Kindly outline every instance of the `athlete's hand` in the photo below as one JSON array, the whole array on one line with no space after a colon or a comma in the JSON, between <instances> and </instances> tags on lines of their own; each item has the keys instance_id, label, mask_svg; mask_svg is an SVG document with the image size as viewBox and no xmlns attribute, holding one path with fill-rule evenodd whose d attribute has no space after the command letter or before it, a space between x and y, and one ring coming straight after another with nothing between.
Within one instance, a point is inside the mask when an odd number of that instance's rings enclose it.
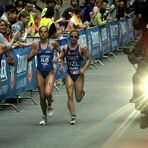
<instances>
[{"instance_id":1,"label":"athlete's hand","mask_svg":"<svg viewBox=\"0 0 148 148\"><path fill-rule=\"evenodd\" d=\"M79 72L80 75L84 75L85 72L83 68L81 68Z\"/></svg>"},{"instance_id":2,"label":"athlete's hand","mask_svg":"<svg viewBox=\"0 0 148 148\"><path fill-rule=\"evenodd\" d=\"M52 62L54 63L52 64L56 64L58 61L59 60L57 56L56 58L54 58Z\"/></svg>"},{"instance_id":3,"label":"athlete's hand","mask_svg":"<svg viewBox=\"0 0 148 148\"><path fill-rule=\"evenodd\" d=\"M63 73L64 69L64 66L61 66L60 68L60 72L61 70Z\"/></svg>"}]
</instances>

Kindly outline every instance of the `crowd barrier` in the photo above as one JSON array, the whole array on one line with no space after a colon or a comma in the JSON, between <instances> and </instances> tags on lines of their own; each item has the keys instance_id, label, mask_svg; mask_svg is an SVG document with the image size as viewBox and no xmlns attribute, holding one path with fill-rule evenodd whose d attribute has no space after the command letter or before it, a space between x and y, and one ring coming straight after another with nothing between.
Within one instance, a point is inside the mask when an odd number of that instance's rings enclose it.
<instances>
[{"instance_id":1,"label":"crowd barrier","mask_svg":"<svg viewBox=\"0 0 148 148\"><path fill-rule=\"evenodd\" d=\"M119 21L114 21L109 23L105 26L103 27L99 27L97 26L86 29L80 30L79 44L81 44L86 47L90 50L91 54L92 61L96 60L97 59L101 59L104 55L115 51L116 49L124 47L126 44L135 39L135 34L134 29L132 25L132 21L134 17L134 13L131 13L128 18L125 18ZM1 80L2 82L0 92L0 99L8 99L14 96L18 95L23 92L34 89L36 86L35 74L36 66L36 62L34 58L32 62L27 63L27 55L31 47L27 47L22 49L23 48L14 49L12 52L15 61L15 65L13 67L8 65L6 61L5 56L2 57L1 66ZM55 80L61 79L65 78L66 74L67 67L66 66L66 61L64 61L65 63L64 71L60 71L60 60L57 64L57 71L55 76ZM67 36L65 38L57 40L57 41L62 49L65 45L69 44L69 40ZM26 42L31 42L35 40L36 40L40 39L36 37L28 37Z\"/></svg>"},{"instance_id":2,"label":"crowd barrier","mask_svg":"<svg viewBox=\"0 0 148 148\"><path fill-rule=\"evenodd\" d=\"M35 63L35 59L34 58L31 62L27 62L27 56L30 50L30 47L27 47L23 48L19 48L12 51L11 53L14 59L15 63L14 67L7 64L5 56L2 57L1 64L1 82L0 95L0 99L8 99L18 95L25 91L35 89L36 85L35 71L36 69Z\"/></svg>"}]
</instances>

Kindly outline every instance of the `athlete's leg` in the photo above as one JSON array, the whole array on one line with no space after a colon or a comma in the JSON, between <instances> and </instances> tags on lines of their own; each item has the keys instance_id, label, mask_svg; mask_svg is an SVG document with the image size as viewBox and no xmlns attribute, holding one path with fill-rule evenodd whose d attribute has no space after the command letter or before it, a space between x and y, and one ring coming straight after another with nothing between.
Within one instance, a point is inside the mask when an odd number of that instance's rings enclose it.
<instances>
[{"instance_id":1,"label":"athlete's leg","mask_svg":"<svg viewBox=\"0 0 148 148\"><path fill-rule=\"evenodd\" d=\"M67 73L66 80L66 89L68 98L67 105L71 116L74 115L75 115L74 100L73 98L74 94L74 84L73 80L72 80L70 75L68 74Z\"/></svg>"},{"instance_id":2,"label":"athlete's leg","mask_svg":"<svg viewBox=\"0 0 148 148\"><path fill-rule=\"evenodd\" d=\"M76 100L77 102L81 102L82 98L83 98L84 94L85 93L83 89L84 85L84 75L79 75L75 82L75 87L74 85L75 89L75 94Z\"/></svg>"},{"instance_id":3,"label":"athlete's leg","mask_svg":"<svg viewBox=\"0 0 148 148\"><path fill-rule=\"evenodd\" d=\"M52 94L54 83L54 72L52 72L54 71L50 72L46 78L45 83L45 91L44 89L45 93L45 96L48 102L49 107L50 106L52 102Z\"/></svg>"},{"instance_id":4,"label":"athlete's leg","mask_svg":"<svg viewBox=\"0 0 148 148\"><path fill-rule=\"evenodd\" d=\"M37 69L37 76L36 74L37 78L37 85L40 97L40 104L42 112L44 116L47 116L47 105L44 91L45 87L45 81L43 77L39 71Z\"/></svg>"}]
</instances>

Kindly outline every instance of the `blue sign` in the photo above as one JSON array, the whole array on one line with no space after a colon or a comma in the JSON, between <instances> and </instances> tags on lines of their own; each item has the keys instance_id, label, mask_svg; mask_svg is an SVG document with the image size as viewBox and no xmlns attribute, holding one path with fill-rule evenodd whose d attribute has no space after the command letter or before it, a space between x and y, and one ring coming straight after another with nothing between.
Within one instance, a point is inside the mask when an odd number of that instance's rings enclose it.
<instances>
[{"instance_id":1,"label":"blue sign","mask_svg":"<svg viewBox=\"0 0 148 148\"><path fill-rule=\"evenodd\" d=\"M119 45L120 47L124 47L128 42L128 33L127 20L125 17L124 19L120 20L119 23Z\"/></svg>"},{"instance_id":2,"label":"blue sign","mask_svg":"<svg viewBox=\"0 0 148 148\"><path fill-rule=\"evenodd\" d=\"M88 48L88 38L86 34L86 30L82 29L84 30L81 29L79 32L80 34L78 42L80 45L84 45L83 46Z\"/></svg>"},{"instance_id":3,"label":"blue sign","mask_svg":"<svg viewBox=\"0 0 148 148\"><path fill-rule=\"evenodd\" d=\"M5 56L4 55L1 61L1 79L2 85L0 91L0 99L8 99L19 94L28 90L34 89L36 86L36 73L35 60L32 60L32 61L28 63L27 60L27 56L30 50L29 46L25 48L21 48L15 49L12 51L12 55L14 59L15 63L15 65L13 66L9 66L7 63Z\"/></svg>"},{"instance_id":4,"label":"blue sign","mask_svg":"<svg viewBox=\"0 0 148 148\"><path fill-rule=\"evenodd\" d=\"M119 37L118 30L118 24L115 22L111 22L107 25L109 25L109 29L110 35L109 33L110 37L110 41L111 49L113 51L117 49L118 49L118 35Z\"/></svg>"},{"instance_id":5,"label":"blue sign","mask_svg":"<svg viewBox=\"0 0 148 148\"><path fill-rule=\"evenodd\" d=\"M101 27L101 37L102 51L102 57L104 54L108 54L111 50L110 41L110 34L108 25L107 25L103 27Z\"/></svg>"},{"instance_id":6,"label":"blue sign","mask_svg":"<svg viewBox=\"0 0 148 148\"><path fill-rule=\"evenodd\" d=\"M90 48L92 60L94 60L101 57L100 42L100 31L99 27L95 26L96 27L93 27L87 30L88 41L89 40L91 39L92 40L87 42L89 43L90 41L91 45L91 50Z\"/></svg>"}]
</instances>

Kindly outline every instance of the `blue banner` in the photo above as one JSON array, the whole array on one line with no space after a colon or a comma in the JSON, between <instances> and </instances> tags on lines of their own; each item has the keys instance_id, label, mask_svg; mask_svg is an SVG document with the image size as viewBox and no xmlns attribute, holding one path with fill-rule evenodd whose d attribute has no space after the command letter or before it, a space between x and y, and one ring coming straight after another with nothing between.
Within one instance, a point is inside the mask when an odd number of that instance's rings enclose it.
<instances>
[{"instance_id":1,"label":"blue banner","mask_svg":"<svg viewBox=\"0 0 148 148\"><path fill-rule=\"evenodd\" d=\"M110 41L110 34L108 25L107 25L103 27L101 27L101 38L102 52L102 57L104 54L108 54L111 50Z\"/></svg>"},{"instance_id":2,"label":"blue banner","mask_svg":"<svg viewBox=\"0 0 148 148\"><path fill-rule=\"evenodd\" d=\"M125 18L123 19L118 22L119 24L119 47L121 48L125 46L128 42L128 31L127 22L127 18Z\"/></svg>"},{"instance_id":3,"label":"blue banner","mask_svg":"<svg viewBox=\"0 0 148 148\"><path fill-rule=\"evenodd\" d=\"M128 34L128 42L133 41L135 37L134 36L134 28L132 24L134 17L134 13L131 13L129 16L129 18L127 20Z\"/></svg>"},{"instance_id":4,"label":"blue banner","mask_svg":"<svg viewBox=\"0 0 148 148\"><path fill-rule=\"evenodd\" d=\"M113 51L117 49L118 49L118 41L119 33L118 35L119 30L118 32L119 27L118 29L118 24L115 22L111 22L107 25L109 25L109 29L110 35L109 33L110 37L110 42L112 52Z\"/></svg>"},{"instance_id":5,"label":"blue banner","mask_svg":"<svg viewBox=\"0 0 148 148\"><path fill-rule=\"evenodd\" d=\"M0 99L8 99L15 96L19 95L19 94L28 90L34 89L36 86L36 73L35 60L32 60L32 61L28 63L27 60L27 56L30 50L30 47L25 47L27 48L21 48L15 49L12 51L12 55L14 59L15 63L15 65L13 66L9 66L6 61L5 56L3 56L1 63L1 79L2 85L0 91Z\"/></svg>"},{"instance_id":6,"label":"blue banner","mask_svg":"<svg viewBox=\"0 0 148 148\"><path fill-rule=\"evenodd\" d=\"M86 34L86 30L83 29L82 31L82 29L78 32L80 33L78 42L80 45L84 45L83 46L88 48L88 36Z\"/></svg>"},{"instance_id":7,"label":"blue banner","mask_svg":"<svg viewBox=\"0 0 148 148\"><path fill-rule=\"evenodd\" d=\"M92 60L94 60L101 57L100 42L100 30L98 26L94 26L96 27L93 27L87 30L87 35L89 38L87 39L92 41L88 41L89 45L91 42L91 47L89 47L89 48L91 52L91 56Z\"/></svg>"}]
</instances>

